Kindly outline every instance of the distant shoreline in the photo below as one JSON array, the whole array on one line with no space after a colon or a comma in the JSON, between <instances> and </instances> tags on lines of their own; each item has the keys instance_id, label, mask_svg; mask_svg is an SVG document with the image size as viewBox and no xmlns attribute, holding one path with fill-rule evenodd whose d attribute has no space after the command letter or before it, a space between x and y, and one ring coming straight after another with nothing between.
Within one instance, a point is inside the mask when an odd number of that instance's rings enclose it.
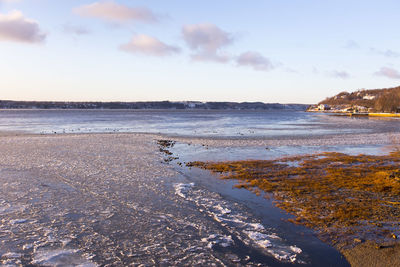
<instances>
[{"instance_id":1,"label":"distant shoreline","mask_svg":"<svg viewBox=\"0 0 400 267\"><path fill-rule=\"evenodd\" d=\"M309 105L305 104L286 104L274 103L252 102L211 102L189 101L155 101L133 102L78 102L56 101L22 101L0 100L0 109L69 109L77 109L81 110L85 109L96 110L100 110L104 109L109 110L117 109L136 110L160 109L183 110L303 110L305 111Z\"/></svg>"}]
</instances>

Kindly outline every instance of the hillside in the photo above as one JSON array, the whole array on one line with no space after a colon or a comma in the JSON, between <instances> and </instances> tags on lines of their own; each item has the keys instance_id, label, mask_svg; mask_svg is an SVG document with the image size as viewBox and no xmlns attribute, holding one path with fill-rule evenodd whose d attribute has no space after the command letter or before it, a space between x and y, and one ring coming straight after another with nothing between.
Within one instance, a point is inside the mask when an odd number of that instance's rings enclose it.
<instances>
[{"instance_id":1,"label":"hillside","mask_svg":"<svg viewBox=\"0 0 400 267\"><path fill-rule=\"evenodd\" d=\"M333 97L327 98L319 103L328 105L337 109L342 108L354 106L364 107L370 111L377 112L399 112L400 108L400 86L398 87L381 89L365 90L360 90L350 93L346 92L342 92Z\"/></svg>"}]
</instances>

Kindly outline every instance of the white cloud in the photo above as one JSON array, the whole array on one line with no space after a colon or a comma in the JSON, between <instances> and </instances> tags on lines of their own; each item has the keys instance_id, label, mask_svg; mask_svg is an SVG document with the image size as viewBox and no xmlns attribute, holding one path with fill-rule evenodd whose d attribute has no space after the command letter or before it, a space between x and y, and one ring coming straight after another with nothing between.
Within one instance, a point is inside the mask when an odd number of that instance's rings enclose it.
<instances>
[{"instance_id":1,"label":"white cloud","mask_svg":"<svg viewBox=\"0 0 400 267\"><path fill-rule=\"evenodd\" d=\"M168 45L153 37L146 35L141 34L133 37L129 43L121 45L120 49L126 52L135 53L139 53L156 56L164 56L179 53L180 49L174 46Z\"/></svg>"},{"instance_id":2,"label":"white cloud","mask_svg":"<svg viewBox=\"0 0 400 267\"><path fill-rule=\"evenodd\" d=\"M67 33L75 35L83 35L90 34L90 30L82 26L78 25L65 24L63 27L64 32Z\"/></svg>"},{"instance_id":3,"label":"white cloud","mask_svg":"<svg viewBox=\"0 0 400 267\"><path fill-rule=\"evenodd\" d=\"M221 50L222 48L232 44L234 40L231 34L222 30L214 24L204 23L206 24L202 24L188 25L184 26L182 30L183 38L188 46L194 53L191 58L195 60L206 61L228 62L230 58L227 53Z\"/></svg>"},{"instance_id":4,"label":"white cloud","mask_svg":"<svg viewBox=\"0 0 400 267\"><path fill-rule=\"evenodd\" d=\"M343 79L349 79L351 76L348 72L344 71L339 71L335 70L329 73L329 74L331 77Z\"/></svg>"},{"instance_id":5,"label":"white cloud","mask_svg":"<svg viewBox=\"0 0 400 267\"><path fill-rule=\"evenodd\" d=\"M373 53L387 57L394 58L400 57L400 54L399 53L389 49L385 50L381 50L374 48L370 48L370 51Z\"/></svg>"},{"instance_id":6,"label":"white cloud","mask_svg":"<svg viewBox=\"0 0 400 267\"><path fill-rule=\"evenodd\" d=\"M388 78L395 79L400 79L400 72L392 68L386 67L382 67L380 70L375 73L375 75L383 76Z\"/></svg>"},{"instance_id":7,"label":"white cloud","mask_svg":"<svg viewBox=\"0 0 400 267\"><path fill-rule=\"evenodd\" d=\"M44 41L46 37L46 34L42 33L37 22L26 18L23 15L20 11L13 11L7 14L0 14L0 41L9 41L31 43L39 43Z\"/></svg>"},{"instance_id":8,"label":"white cloud","mask_svg":"<svg viewBox=\"0 0 400 267\"><path fill-rule=\"evenodd\" d=\"M158 17L151 11L147 8L139 7L134 8L119 4L112 1L103 1L101 2L96 2L76 8L74 11L77 14L86 17L91 17L113 22L117 22L121 23L131 21L150 22L154 22L158 21Z\"/></svg>"},{"instance_id":9,"label":"white cloud","mask_svg":"<svg viewBox=\"0 0 400 267\"><path fill-rule=\"evenodd\" d=\"M20 0L0 0L0 3L13 3L20 2Z\"/></svg>"},{"instance_id":10,"label":"white cloud","mask_svg":"<svg viewBox=\"0 0 400 267\"><path fill-rule=\"evenodd\" d=\"M274 67L270 60L259 53L257 52L247 51L249 52L242 53L236 60L237 64L240 66L247 66L251 67L256 70L263 71L268 71L273 69Z\"/></svg>"},{"instance_id":11,"label":"white cloud","mask_svg":"<svg viewBox=\"0 0 400 267\"><path fill-rule=\"evenodd\" d=\"M345 43L344 48L351 49L360 49L360 45L356 42L353 40L348 40L346 44Z\"/></svg>"}]
</instances>

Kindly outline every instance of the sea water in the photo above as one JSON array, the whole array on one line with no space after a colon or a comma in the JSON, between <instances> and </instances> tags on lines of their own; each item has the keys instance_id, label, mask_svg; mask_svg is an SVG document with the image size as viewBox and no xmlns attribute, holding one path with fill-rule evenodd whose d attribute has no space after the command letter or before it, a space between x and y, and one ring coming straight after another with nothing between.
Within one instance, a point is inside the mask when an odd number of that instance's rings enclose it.
<instances>
[{"instance_id":1,"label":"sea water","mask_svg":"<svg viewBox=\"0 0 400 267\"><path fill-rule=\"evenodd\" d=\"M260 111L254 110L127 110L0 110L0 131L18 131L30 133L99 133L120 132L159 133L177 136L214 137L252 137L250 138L313 136L335 134L349 134L395 132L400 128L400 119L383 119L360 117L337 116L329 114L315 113L308 113L303 111L283 110L265 110Z\"/></svg>"}]
</instances>

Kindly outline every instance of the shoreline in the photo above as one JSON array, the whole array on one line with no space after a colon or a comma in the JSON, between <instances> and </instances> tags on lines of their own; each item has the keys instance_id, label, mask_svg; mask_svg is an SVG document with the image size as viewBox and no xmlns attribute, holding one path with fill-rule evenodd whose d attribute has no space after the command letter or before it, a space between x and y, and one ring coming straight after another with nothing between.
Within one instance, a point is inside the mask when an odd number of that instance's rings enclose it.
<instances>
[{"instance_id":1,"label":"shoreline","mask_svg":"<svg viewBox=\"0 0 400 267\"><path fill-rule=\"evenodd\" d=\"M400 243L396 240L383 243L374 243L379 241L376 238L375 242L371 241L372 240L366 242L362 239L356 238L353 240L351 236L350 240L338 242L334 245L347 259L352 266L396 266L400 264L400 258L395 256L400 255ZM202 165L198 166L195 161L194 165L190 163L189 167L199 167L211 171L218 175L218 173L223 172L219 175L226 175L228 176L222 179L234 180L236 185L243 186L243 181L234 175L230 178L229 176L236 172L232 169L228 169L237 164L244 164L244 170L248 170L251 174L251 166L257 162L256 160L252 160L248 161L242 158L242 161L212 161L208 163L207 162L199 162L199 164L210 164L210 168L207 167L203 168ZM244 187L255 193L260 192L258 189L253 188L253 186L257 187L256 183L253 185L250 174L243 173L244 176L247 182L251 184L251 188ZM369 158L365 158L365 162L369 162ZM365 257L363 256L367 254L370 256ZM268 169L268 173L273 170ZM293 201L288 200L290 204ZM281 160L277 159L278 163ZM396 234L394 239L397 239ZM275 191L271 191L272 194Z\"/></svg>"},{"instance_id":2,"label":"shoreline","mask_svg":"<svg viewBox=\"0 0 400 267\"><path fill-rule=\"evenodd\" d=\"M0 189L0 220L6 218L0 226L4 234L0 238L0 264L43 265L55 264L59 258L88 266L95 264L127 265L131 263L152 265L162 262L177 266L212 265L288 266L301 258L301 251L295 245L277 237L271 229L262 226L258 216L246 209L244 205L224 198L206 187L196 186L189 193L184 185L190 184L190 180L164 161L156 142L162 136L138 134L77 134L71 135L0 136L0 177L3 185ZM229 216L237 214L252 232L242 226L230 228L210 214L219 211L206 204L211 200L225 208L221 210L220 216ZM201 201L205 206L197 206L195 201ZM270 247L268 242L278 245Z\"/></svg>"},{"instance_id":3,"label":"shoreline","mask_svg":"<svg viewBox=\"0 0 400 267\"><path fill-rule=\"evenodd\" d=\"M367 266L395 266L400 265L400 243L396 238L392 241L386 241L383 243L377 243L373 241L363 241L365 240L355 238L353 243L344 242L335 244L335 248L343 254L351 265L352 266L360 267ZM180 142L184 142L190 145L194 145L213 148L219 148L235 146L240 147L245 147L251 145L263 146L272 142L276 145L276 140L246 140L224 139L200 138L195 138L181 137L175 138L171 137L172 140ZM347 135L340 135L336 136L335 141L330 143L336 145L355 145L377 144L377 140L383 144L396 146L399 134L395 133L383 133L379 134L366 134L353 136L354 138L343 138L351 136ZM295 142L286 143L283 139L279 145L288 144L296 146L300 145L313 145L320 146L321 144L325 144L326 138L320 138L316 141L313 137L309 139L314 139L310 142L303 139L291 140ZM360 140L361 139L368 138L368 141L366 142ZM371 136L375 137L379 136L379 139L371 138ZM234 179L236 185L239 181ZM397 150L393 146L392 149Z\"/></svg>"},{"instance_id":4,"label":"shoreline","mask_svg":"<svg viewBox=\"0 0 400 267\"><path fill-rule=\"evenodd\" d=\"M193 145L215 147L213 148L230 147L239 147L255 146L260 149L264 147L273 145L278 147L283 145L292 146L299 146L312 145L316 146L327 145L359 145L361 146L371 144L390 144L392 137L400 138L400 134L392 133L368 134L356 135L336 135L334 138L330 137L323 138L295 139L288 140L284 139L216 139L211 137L207 138L185 137L172 137L168 135L148 133L83 133L49 134L32 134L12 132L13 133L6 133L2 132L0 135L0 146L12 142L17 142L17 139L29 140L33 137L36 142L46 144L49 142L56 142L55 145L61 148L67 148L65 141L75 145L78 140L86 140L91 144L98 139L101 140L107 144L113 140L124 140L127 145L131 142L135 142L137 138L150 141L154 144L156 139L171 139L179 142ZM363 255L367 254L372 255L377 259L384 256L389 249L395 253L400 253L400 246L396 245L392 247L377 249L373 246L366 246L364 242L352 248L347 248L339 249L353 266L361 266L365 263ZM150 155L157 154L157 151L153 148L155 150L145 152ZM24 155L24 160L30 161L34 159ZM60 144L56 144L58 140L65 140ZM392 264L396 259L389 258ZM82 148L75 148L79 151L83 152ZM83 153L82 160L87 161L85 157ZM33 145L28 143L30 147ZM43 153L47 152L43 149Z\"/></svg>"},{"instance_id":5,"label":"shoreline","mask_svg":"<svg viewBox=\"0 0 400 267\"><path fill-rule=\"evenodd\" d=\"M334 145L385 145L396 144L398 139L400 144L400 132L367 133L353 134L352 133L344 134L323 134L312 136L298 136L295 138L288 136L274 136L270 137L256 136L233 137L227 136L193 136L145 132L93 132L57 133L35 133L20 131L0 131L0 137L17 136L30 136L34 137L41 136L67 136L104 135L135 135L154 136L163 139L172 139L184 143L206 145L216 147L233 146L237 147L252 146L311 146Z\"/></svg>"},{"instance_id":6,"label":"shoreline","mask_svg":"<svg viewBox=\"0 0 400 267\"><path fill-rule=\"evenodd\" d=\"M320 111L307 110L306 112L316 113L331 114L337 115L340 116L357 116L376 117L400 117L400 113L376 113L372 112L368 113L369 112L364 113L360 112L361 113L354 112L330 111L324 111L320 110Z\"/></svg>"}]
</instances>

